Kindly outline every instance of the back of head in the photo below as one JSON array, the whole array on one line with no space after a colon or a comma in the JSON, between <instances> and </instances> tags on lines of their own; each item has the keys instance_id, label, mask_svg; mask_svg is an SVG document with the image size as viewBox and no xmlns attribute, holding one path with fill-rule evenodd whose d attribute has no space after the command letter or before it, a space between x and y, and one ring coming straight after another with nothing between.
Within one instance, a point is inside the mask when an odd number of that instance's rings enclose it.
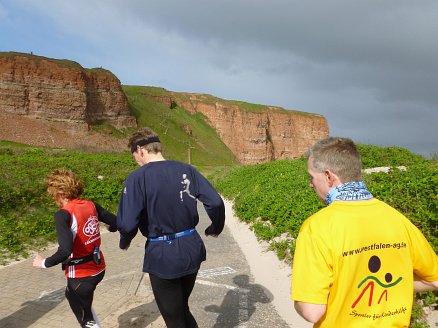
<instances>
[{"instance_id":1,"label":"back of head","mask_svg":"<svg viewBox=\"0 0 438 328\"><path fill-rule=\"evenodd\" d=\"M82 181L71 171L67 169L60 168L53 171L44 181L47 186L47 192L53 199L60 195L70 200L78 198L83 192L84 188Z\"/></svg>"},{"instance_id":2,"label":"back of head","mask_svg":"<svg viewBox=\"0 0 438 328\"><path fill-rule=\"evenodd\" d=\"M360 155L353 141L348 138L330 137L316 142L308 151L306 156L312 163L314 169L321 172L329 170L336 174L343 183L354 181L361 181L361 170L362 168Z\"/></svg>"},{"instance_id":3,"label":"back of head","mask_svg":"<svg viewBox=\"0 0 438 328\"><path fill-rule=\"evenodd\" d=\"M149 142L145 144L144 142L142 143L142 141L147 141L152 138L158 138L158 135L151 129L147 127L145 127L133 133L129 140L128 145L132 150L132 147L139 143L142 144L144 144L143 148L150 153L155 153L162 152L162 146L160 141Z\"/></svg>"}]
</instances>

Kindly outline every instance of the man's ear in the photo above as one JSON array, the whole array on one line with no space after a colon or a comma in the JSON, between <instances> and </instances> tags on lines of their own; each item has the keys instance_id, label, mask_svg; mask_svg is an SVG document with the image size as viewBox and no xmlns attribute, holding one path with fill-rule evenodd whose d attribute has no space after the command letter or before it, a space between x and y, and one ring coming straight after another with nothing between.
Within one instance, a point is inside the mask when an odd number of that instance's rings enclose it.
<instances>
[{"instance_id":1,"label":"man's ear","mask_svg":"<svg viewBox=\"0 0 438 328\"><path fill-rule=\"evenodd\" d=\"M335 186L337 186L339 183L339 179L336 174L329 170L327 170L323 173L325 173L326 180L328 184L329 187L332 188Z\"/></svg>"}]
</instances>

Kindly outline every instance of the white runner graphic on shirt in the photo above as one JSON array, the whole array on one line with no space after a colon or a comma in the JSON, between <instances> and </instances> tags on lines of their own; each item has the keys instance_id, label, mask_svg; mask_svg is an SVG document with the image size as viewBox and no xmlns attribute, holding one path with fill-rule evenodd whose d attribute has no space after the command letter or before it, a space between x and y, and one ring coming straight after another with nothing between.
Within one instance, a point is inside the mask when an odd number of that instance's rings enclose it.
<instances>
[{"instance_id":1,"label":"white runner graphic on shirt","mask_svg":"<svg viewBox=\"0 0 438 328\"><path fill-rule=\"evenodd\" d=\"M181 184L183 184L184 188L181 192L180 190L180 199L182 203L183 201L183 193L185 193L190 197L194 199L196 199L197 198L192 195L191 194L189 189L191 181L188 179L186 174L184 174L182 175L183 181L181 181Z\"/></svg>"}]
</instances>

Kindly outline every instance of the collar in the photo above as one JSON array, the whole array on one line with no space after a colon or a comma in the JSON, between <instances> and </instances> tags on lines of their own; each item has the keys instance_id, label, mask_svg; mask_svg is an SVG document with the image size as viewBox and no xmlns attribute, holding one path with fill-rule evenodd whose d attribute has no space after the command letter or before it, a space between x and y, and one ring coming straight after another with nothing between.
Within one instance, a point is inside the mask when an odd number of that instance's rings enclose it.
<instances>
[{"instance_id":1,"label":"collar","mask_svg":"<svg viewBox=\"0 0 438 328\"><path fill-rule=\"evenodd\" d=\"M324 201L326 205L330 204L334 201L353 201L368 200L373 198L373 195L368 191L364 182L362 181L354 181L339 185L331 189L328 193Z\"/></svg>"}]
</instances>

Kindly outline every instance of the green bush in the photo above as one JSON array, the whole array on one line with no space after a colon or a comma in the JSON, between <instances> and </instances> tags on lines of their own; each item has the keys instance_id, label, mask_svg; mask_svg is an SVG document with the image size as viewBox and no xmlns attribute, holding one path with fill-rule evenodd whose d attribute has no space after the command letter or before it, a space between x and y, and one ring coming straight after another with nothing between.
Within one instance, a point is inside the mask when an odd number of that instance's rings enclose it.
<instances>
[{"instance_id":1,"label":"green bush","mask_svg":"<svg viewBox=\"0 0 438 328\"><path fill-rule=\"evenodd\" d=\"M270 240L284 233L289 233L291 237L289 254L293 254L294 246L294 241L304 220L324 206L309 186L309 180L306 168L306 160L302 158L295 160L285 160L230 169L226 172L222 171L216 172L211 178L218 190L227 198L233 200L235 213L243 221L250 222L258 237L265 240ZM374 196L386 202L406 215L425 235L436 251L438 250L438 165L436 160L428 160L405 149L396 147L381 148L369 145L358 145L364 168L387 166L394 167L389 173L380 173L364 174L364 179L368 188ZM278 247L280 252L284 254L284 245L280 243ZM396 166L406 166L406 171L397 169ZM264 220L270 224L263 224Z\"/></svg>"},{"instance_id":2,"label":"green bush","mask_svg":"<svg viewBox=\"0 0 438 328\"><path fill-rule=\"evenodd\" d=\"M9 260L28 256L29 249L39 249L56 240L56 232L53 220L53 215L57 208L54 203L46 194L46 187L43 182L46 176L56 168L63 167L73 170L84 182L85 186L84 197L92 199L112 211L116 211L124 179L131 171L137 167L128 154L88 154L62 150L56 150L28 147L5 147L0 153L0 161L2 169L0 173L0 263L4 263Z\"/></svg>"}]
</instances>

